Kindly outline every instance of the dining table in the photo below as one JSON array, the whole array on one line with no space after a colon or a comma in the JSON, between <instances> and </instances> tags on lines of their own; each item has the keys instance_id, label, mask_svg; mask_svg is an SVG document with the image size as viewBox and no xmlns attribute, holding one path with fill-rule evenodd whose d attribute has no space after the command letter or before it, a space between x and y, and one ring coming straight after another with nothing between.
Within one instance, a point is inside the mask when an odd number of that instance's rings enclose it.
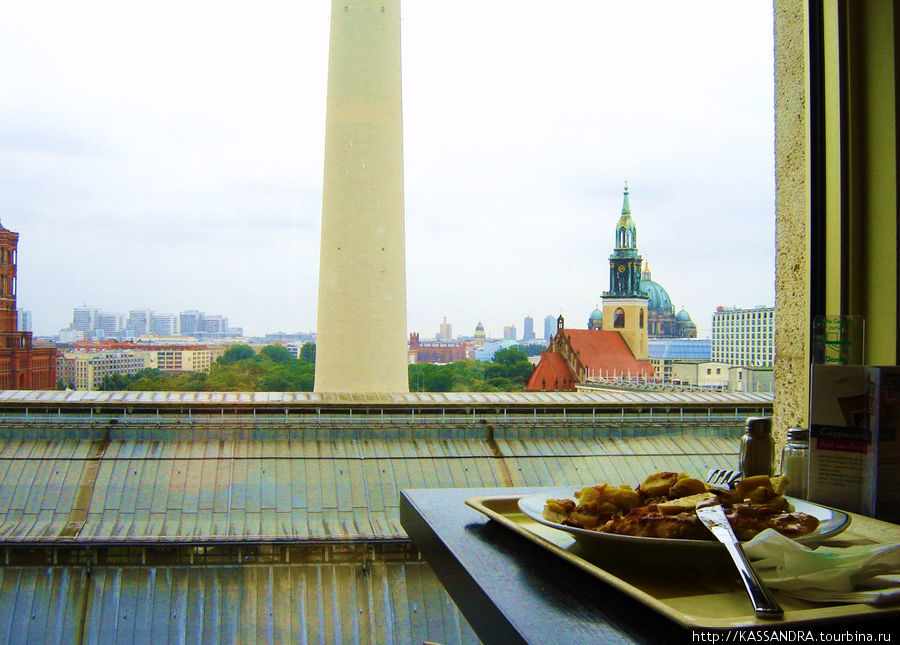
<instances>
[{"instance_id":1,"label":"dining table","mask_svg":"<svg viewBox=\"0 0 900 645\"><path fill-rule=\"evenodd\" d=\"M541 493L537 488L445 488L402 490L399 499L401 525L434 572L480 640L485 644L511 645L515 643L659 643L812 641L841 639L845 642L885 641L900 625L900 605L884 606L804 603L776 594L786 605L784 620L754 619L748 599L742 598L736 572L725 563L707 566L700 562L682 561L678 553L672 553L672 562L642 561L640 551L616 552L599 562L583 560L566 548L567 534L531 524L516 508L516 499ZM848 513L854 535L877 534L876 541L900 541L900 526ZM729 612L741 613L744 600L749 619L741 616L730 625ZM694 606L705 608L699 620L692 614ZM709 587L698 587L698 574ZM692 591L680 594L682 586Z\"/></svg>"}]
</instances>

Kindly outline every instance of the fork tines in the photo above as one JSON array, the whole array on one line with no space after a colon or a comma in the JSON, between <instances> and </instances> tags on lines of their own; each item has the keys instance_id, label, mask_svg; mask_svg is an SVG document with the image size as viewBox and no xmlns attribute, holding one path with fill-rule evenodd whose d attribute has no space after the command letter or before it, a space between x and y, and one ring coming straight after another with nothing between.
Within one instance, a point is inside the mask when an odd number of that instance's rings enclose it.
<instances>
[{"instance_id":1,"label":"fork tines","mask_svg":"<svg viewBox=\"0 0 900 645\"><path fill-rule=\"evenodd\" d=\"M714 486L725 486L732 487L735 482L740 479L741 473L730 469L722 469L719 468L709 471L706 482Z\"/></svg>"}]
</instances>

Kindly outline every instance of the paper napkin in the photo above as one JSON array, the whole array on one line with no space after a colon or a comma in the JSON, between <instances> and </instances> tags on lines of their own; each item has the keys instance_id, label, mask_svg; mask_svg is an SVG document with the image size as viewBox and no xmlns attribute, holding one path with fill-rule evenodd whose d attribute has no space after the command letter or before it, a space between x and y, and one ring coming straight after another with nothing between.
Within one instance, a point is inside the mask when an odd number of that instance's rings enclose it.
<instances>
[{"instance_id":1,"label":"paper napkin","mask_svg":"<svg viewBox=\"0 0 900 645\"><path fill-rule=\"evenodd\" d=\"M822 546L812 549L780 534L772 529L766 529L742 546L762 579L770 587L803 599L824 602L859 602L877 604L900 602L900 544L853 545L846 547L832 547Z\"/></svg>"}]
</instances>

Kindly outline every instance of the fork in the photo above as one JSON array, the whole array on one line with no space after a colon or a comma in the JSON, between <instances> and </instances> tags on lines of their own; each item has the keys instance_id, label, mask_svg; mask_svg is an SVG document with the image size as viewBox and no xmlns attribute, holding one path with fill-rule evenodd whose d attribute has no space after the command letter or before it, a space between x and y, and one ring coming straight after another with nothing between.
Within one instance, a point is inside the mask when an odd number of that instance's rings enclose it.
<instances>
[{"instance_id":1,"label":"fork","mask_svg":"<svg viewBox=\"0 0 900 645\"><path fill-rule=\"evenodd\" d=\"M706 479L706 483L720 487L726 486L733 489L735 482L741 478L741 472L733 470L717 468L709 471Z\"/></svg>"}]
</instances>

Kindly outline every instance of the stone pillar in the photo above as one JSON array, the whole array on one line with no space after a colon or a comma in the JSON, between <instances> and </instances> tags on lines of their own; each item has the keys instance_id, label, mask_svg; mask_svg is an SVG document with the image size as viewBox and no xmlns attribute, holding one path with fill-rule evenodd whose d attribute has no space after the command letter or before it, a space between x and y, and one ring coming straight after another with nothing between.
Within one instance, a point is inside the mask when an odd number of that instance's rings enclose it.
<instances>
[{"instance_id":1,"label":"stone pillar","mask_svg":"<svg viewBox=\"0 0 900 645\"><path fill-rule=\"evenodd\" d=\"M810 187L808 148L809 144L807 25L806 1L802 0L776 0L774 4L775 14L775 62L776 244L775 332L776 352L774 371L776 397L774 403L774 427L778 446L783 445L786 428L808 426L810 319L809 309L810 279L809 249Z\"/></svg>"}]
</instances>

